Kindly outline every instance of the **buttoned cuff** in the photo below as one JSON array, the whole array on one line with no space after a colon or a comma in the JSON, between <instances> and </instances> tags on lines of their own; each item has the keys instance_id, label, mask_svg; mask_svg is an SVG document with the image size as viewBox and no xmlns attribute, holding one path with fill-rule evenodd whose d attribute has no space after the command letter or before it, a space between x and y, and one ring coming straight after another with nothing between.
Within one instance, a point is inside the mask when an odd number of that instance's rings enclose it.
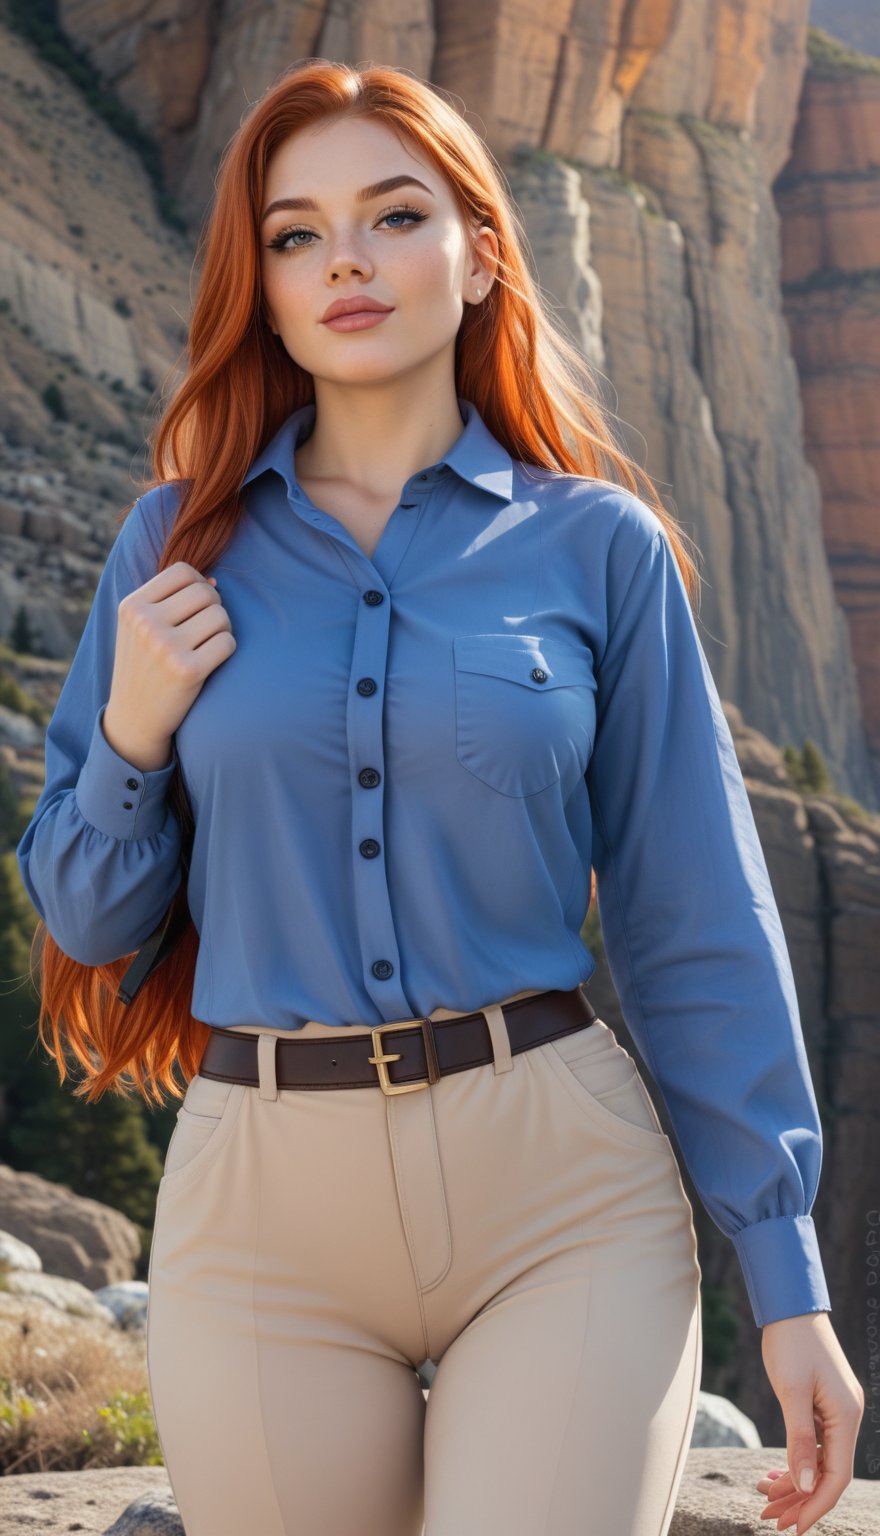
<instances>
[{"instance_id":1,"label":"buttoned cuff","mask_svg":"<svg viewBox=\"0 0 880 1536\"><path fill-rule=\"evenodd\" d=\"M831 1305L813 1218L809 1214L769 1218L753 1223L740 1230L732 1238L742 1269L756 1324L761 1327L770 1322L815 1311L831 1311Z\"/></svg>"},{"instance_id":2,"label":"buttoned cuff","mask_svg":"<svg viewBox=\"0 0 880 1536\"><path fill-rule=\"evenodd\" d=\"M141 839L157 834L165 822L168 807L167 787L178 761L176 745L172 740L172 761L164 767L145 772L129 763L109 745L102 728L106 703L96 715L90 746L75 787L75 802L83 818L105 835L121 839Z\"/></svg>"}]
</instances>

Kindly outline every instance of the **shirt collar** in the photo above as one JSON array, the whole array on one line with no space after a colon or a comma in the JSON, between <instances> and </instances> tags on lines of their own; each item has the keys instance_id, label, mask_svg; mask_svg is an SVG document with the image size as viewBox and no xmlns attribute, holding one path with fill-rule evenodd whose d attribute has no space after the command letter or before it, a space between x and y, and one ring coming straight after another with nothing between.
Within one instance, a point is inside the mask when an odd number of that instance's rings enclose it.
<instances>
[{"instance_id":1,"label":"shirt collar","mask_svg":"<svg viewBox=\"0 0 880 1536\"><path fill-rule=\"evenodd\" d=\"M511 502L513 498L513 462L509 453L489 430L473 402L457 396L464 423L461 435L438 463L447 465L472 486ZM244 478L243 487L268 470L274 470L282 477L291 493L296 489L295 447L312 431L317 406L312 401L294 411L282 424L252 463Z\"/></svg>"}]
</instances>

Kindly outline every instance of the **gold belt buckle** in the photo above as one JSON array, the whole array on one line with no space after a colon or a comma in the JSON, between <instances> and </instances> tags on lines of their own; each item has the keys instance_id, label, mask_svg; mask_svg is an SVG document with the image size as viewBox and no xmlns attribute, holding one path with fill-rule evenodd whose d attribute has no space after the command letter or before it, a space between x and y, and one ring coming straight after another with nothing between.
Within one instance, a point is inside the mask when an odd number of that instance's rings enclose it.
<instances>
[{"instance_id":1,"label":"gold belt buckle","mask_svg":"<svg viewBox=\"0 0 880 1536\"><path fill-rule=\"evenodd\" d=\"M438 1081L441 1075L437 1061L432 1031L432 1021L427 1018L389 1023L371 1028L374 1054L367 1059L378 1067L379 1084L387 1097L424 1088ZM401 1053L383 1053L380 1037L383 1033L405 1029L412 1030L416 1024L421 1025L428 1068L428 1078L419 1081L397 1084L390 1082L387 1063L401 1059Z\"/></svg>"}]
</instances>

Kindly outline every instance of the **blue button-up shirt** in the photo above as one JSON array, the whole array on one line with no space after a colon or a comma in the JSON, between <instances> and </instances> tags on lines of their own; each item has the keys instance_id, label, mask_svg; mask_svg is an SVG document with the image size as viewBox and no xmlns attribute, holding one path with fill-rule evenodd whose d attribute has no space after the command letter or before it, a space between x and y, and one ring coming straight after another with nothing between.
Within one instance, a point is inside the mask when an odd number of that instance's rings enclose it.
<instances>
[{"instance_id":1,"label":"blue button-up shirt","mask_svg":"<svg viewBox=\"0 0 880 1536\"><path fill-rule=\"evenodd\" d=\"M181 831L165 791L179 762L196 823L187 895L200 940L191 1009L205 1023L300 1028L307 1019L361 1027L447 1009L470 1010L527 988L570 989L589 980L596 962L581 939L594 865L605 951L627 1026L663 1097L684 1158L711 1219L735 1244L757 1323L831 1307L811 1215L822 1161L821 1128L804 1045L790 959L741 772L676 561L657 513L625 488L514 461L467 399L458 399L464 430L444 458L409 476L371 558L334 516L316 507L296 482L295 446L314 426L313 403L293 412L251 466L242 488L246 511L222 557L211 567L238 646L209 676L176 733L169 765L146 773L117 754L103 735L120 599L153 576L180 497L178 481L148 489L118 532L45 738L46 783L17 851L24 886L53 937L72 958L91 966L130 955L158 923L181 879Z\"/></svg>"}]
</instances>

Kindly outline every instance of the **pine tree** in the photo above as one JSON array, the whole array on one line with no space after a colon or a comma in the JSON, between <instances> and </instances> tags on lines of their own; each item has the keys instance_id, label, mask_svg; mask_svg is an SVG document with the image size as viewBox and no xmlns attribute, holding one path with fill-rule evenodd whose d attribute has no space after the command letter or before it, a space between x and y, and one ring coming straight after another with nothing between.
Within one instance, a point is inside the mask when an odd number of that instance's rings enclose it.
<instances>
[{"instance_id":1,"label":"pine tree","mask_svg":"<svg viewBox=\"0 0 880 1536\"><path fill-rule=\"evenodd\" d=\"M39 638L39 632L32 627L26 608L20 604L16 609L9 637L9 644L18 654L38 654L34 648L35 641Z\"/></svg>"}]
</instances>

